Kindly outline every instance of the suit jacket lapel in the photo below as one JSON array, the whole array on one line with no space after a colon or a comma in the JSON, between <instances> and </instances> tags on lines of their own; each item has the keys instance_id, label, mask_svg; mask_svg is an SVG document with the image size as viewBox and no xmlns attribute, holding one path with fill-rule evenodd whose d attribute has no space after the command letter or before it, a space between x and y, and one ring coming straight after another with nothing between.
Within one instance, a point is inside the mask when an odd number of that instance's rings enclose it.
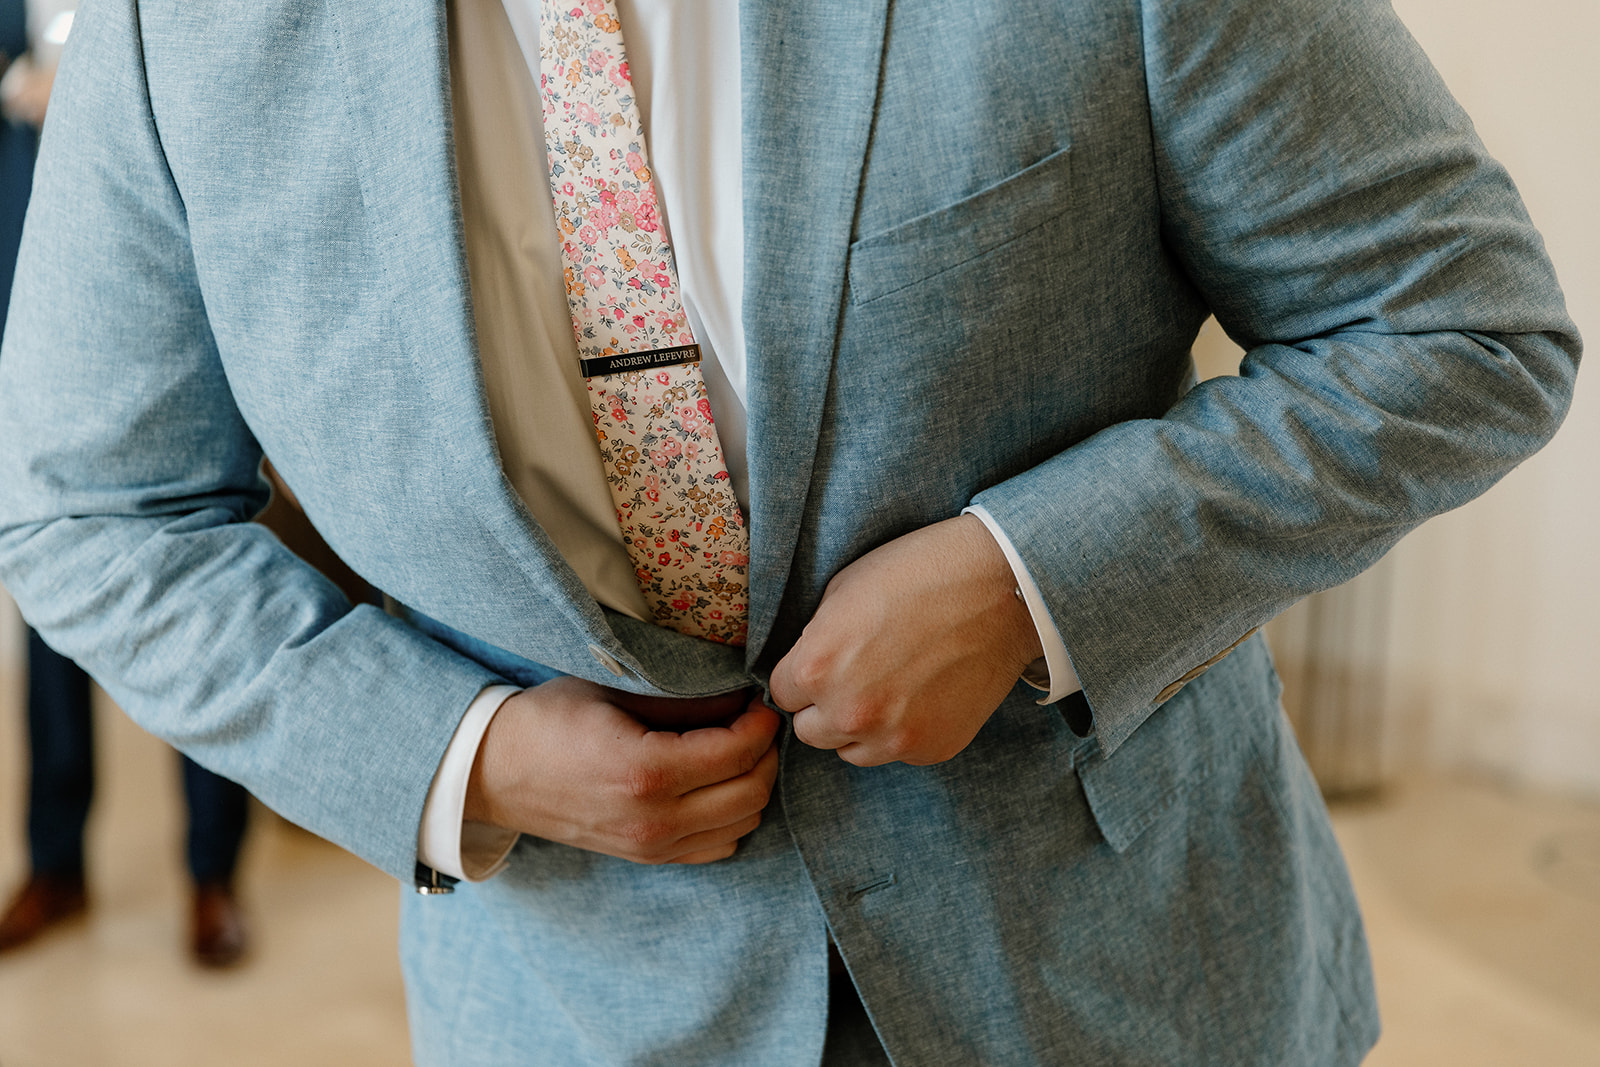
<instances>
[{"instance_id":1,"label":"suit jacket lapel","mask_svg":"<svg viewBox=\"0 0 1600 1067\"><path fill-rule=\"evenodd\" d=\"M754 664L771 630L798 541L835 349L849 243L874 110L887 22L888 0L867 0L846 4L822 0L742 0L741 17L745 259L744 312L748 354L749 464L752 492L751 626L746 662Z\"/></svg>"},{"instance_id":2,"label":"suit jacket lapel","mask_svg":"<svg viewBox=\"0 0 1600 1067\"><path fill-rule=\"evenodd\" d=\"M874 109L889 0L852 3L741 1L741 31L746 250L745 319L749 366L752 557L749 662L754 663L772 626L798 540L834 352L849 242ZM571 601L570 570L521 510L500 472L474 344L451 136L446 10L442 0L354 1L337 5L340 46L362 158L362 184L387 286L407 319L421 381L435 403L430 435L477 515L556 601ZM600 618L591 603L568 605L588 629Z\"/></svg>"},{"instance_id":3,"label":"suit jacket lapel","mask_svg":"<svg viewBox=\"0 0 1600 1067\"><path fill-rule=\"evenodd\" d=\"M518 563L541 594L552 604L559 604L582 629L598 632L605 627L600 611L582 592L581 584L519 502L503 475L487 406L476 348L453 147L446 3L442 0L354 0L337 5L341 55L359 148L362 191L379 255L378 267L402 325L432 417L416 434L431 438L430 470L414 473L421 484L443 477L442 493L469 510Z\"/></svg>"}]
</instances>

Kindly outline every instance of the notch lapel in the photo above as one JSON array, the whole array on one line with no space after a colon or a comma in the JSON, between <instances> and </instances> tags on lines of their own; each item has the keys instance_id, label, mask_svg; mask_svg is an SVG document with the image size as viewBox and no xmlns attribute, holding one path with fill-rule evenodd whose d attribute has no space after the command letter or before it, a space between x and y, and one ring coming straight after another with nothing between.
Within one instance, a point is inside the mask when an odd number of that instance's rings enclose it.
<instances>
[{"instance_id":1,"label":"notch lapel","mask_svg":"<svg viewBox=\"0 0 1600 1067\"><path fill-rule=\"evenodd\" d=\"M411 479L467 510L519 566L538 595L559 606L580 629L604 633L604 618L545 534L530 517L504 477L490 419L476 345L454 155L446 5L444 0L354 0L335 4L340 54L358 147L361 188L379 258L378 269L402 326L397 332L409 348L430 417L416 434L429 440L430 469L410 472Z\"/></svg>"},{"instance_id":2,"label":"notch lapel","mask_svg":"<svg viewBox=\"0 0 1600 1067\"><path fill-rule=\"evenodd\" d=\"M824 0L742 0L741 25L745 245L744 322L747 337L752 546L750 631L746 663L754 665L770 633L798 543L836 346L848 250L875 107L888 15L888 0L861 0L848 4Z\"/></svg>"}]
</instances>

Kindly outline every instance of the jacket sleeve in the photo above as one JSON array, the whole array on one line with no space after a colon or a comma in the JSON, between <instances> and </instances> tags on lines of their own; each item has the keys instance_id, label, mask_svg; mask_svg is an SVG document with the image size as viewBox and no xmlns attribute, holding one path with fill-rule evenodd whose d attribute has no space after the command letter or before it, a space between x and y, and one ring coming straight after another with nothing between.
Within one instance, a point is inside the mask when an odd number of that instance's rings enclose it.
<instances>
[{"instance_id":1,"label":"jacket sleeve","mask_svg":"<svg viewBox=\"0 0 1600 1067\"><path fill-rule=\"evenodd\" d=\"M1581 347L1542 245L1506 172L1490 156L1418 47L1384 0L1147 0L1142 13L1143 51L1164 242L1231 337L1247 350L1240 376L1201 383L1161 418L1116 424L977 497L1016 543L1065 638L1091 708L1103 752L1112 753L1182 681L1299 598L1356 576L1418 523L1480 494L1552 436L1568 405Z\"/></svg>"},{"instance_id":2,"label":"jacket sleeve","mask_svg":"<svg viewBox=\"0 0 1600 1067\"><path fill-rule=\"evenodd\" d=\"M140 725L250 790L281 813L402 878L412 877L421 810L439 760L463 712L494 674L371 607L352 608L339 591L250 519L267 501L259 447L235 406L211 336L190 250L183 202L166 165L143 74L137 7L132 0L110 0L81 9L53 96L0 362L0 577L32 624L60 651L82 663Z\"/></svg>"}]
</instances>

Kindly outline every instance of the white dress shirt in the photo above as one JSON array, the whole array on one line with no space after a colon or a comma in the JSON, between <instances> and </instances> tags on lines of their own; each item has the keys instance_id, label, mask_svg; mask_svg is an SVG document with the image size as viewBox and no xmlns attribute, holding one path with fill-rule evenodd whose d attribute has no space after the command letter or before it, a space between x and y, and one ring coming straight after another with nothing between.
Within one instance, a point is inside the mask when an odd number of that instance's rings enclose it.
<instances>
[{"instance_id":1,"label":"white dress shirt","mask_svg":"<svg viewBox=\"0 0 1600 1067\"><path fill-rule=\"evenodd\" d=\"M450 20L450 59L465 239L480 355L493 425L506 476L525 504L599 603L640 619L647 617L601 467L571 325L547 172L539 96L539 0L453 0ZM748 510L745 419L747 399L746 355L742 316L744 260L738 0L618 0L630 68L691 328L702 349L702 365L735 493ZM497 873L517 834L462 821L469 769L490 720L514 688L497 685L478 695L455 733L430 790L419 835L419 858L431 868L476 881ZM1005 551L1046 653L1024 677L1048 693L1039 703L1055 701L1079 689L1066 649L1030 576L1007 536L986 510L970 507Z\"/></svg>"}]
</instances>

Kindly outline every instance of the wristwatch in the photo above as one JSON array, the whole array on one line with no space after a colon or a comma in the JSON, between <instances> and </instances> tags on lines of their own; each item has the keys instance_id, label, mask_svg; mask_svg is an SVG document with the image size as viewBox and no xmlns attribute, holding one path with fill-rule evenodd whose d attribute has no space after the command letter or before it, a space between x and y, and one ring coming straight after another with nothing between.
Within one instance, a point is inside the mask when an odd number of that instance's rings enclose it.
<instances>
[{"instance_id":1,"label":"wristwatch","mask_svg":"<svg viewBox=\"0 0 1600 1067\"><path fill-rule=\"evenodd\" d=\"M426 896L447 895L452 894L459 879L442 873L418 861L415 867L414 878L414 886L417 893Z\"/></svg>"}]
</instances>

